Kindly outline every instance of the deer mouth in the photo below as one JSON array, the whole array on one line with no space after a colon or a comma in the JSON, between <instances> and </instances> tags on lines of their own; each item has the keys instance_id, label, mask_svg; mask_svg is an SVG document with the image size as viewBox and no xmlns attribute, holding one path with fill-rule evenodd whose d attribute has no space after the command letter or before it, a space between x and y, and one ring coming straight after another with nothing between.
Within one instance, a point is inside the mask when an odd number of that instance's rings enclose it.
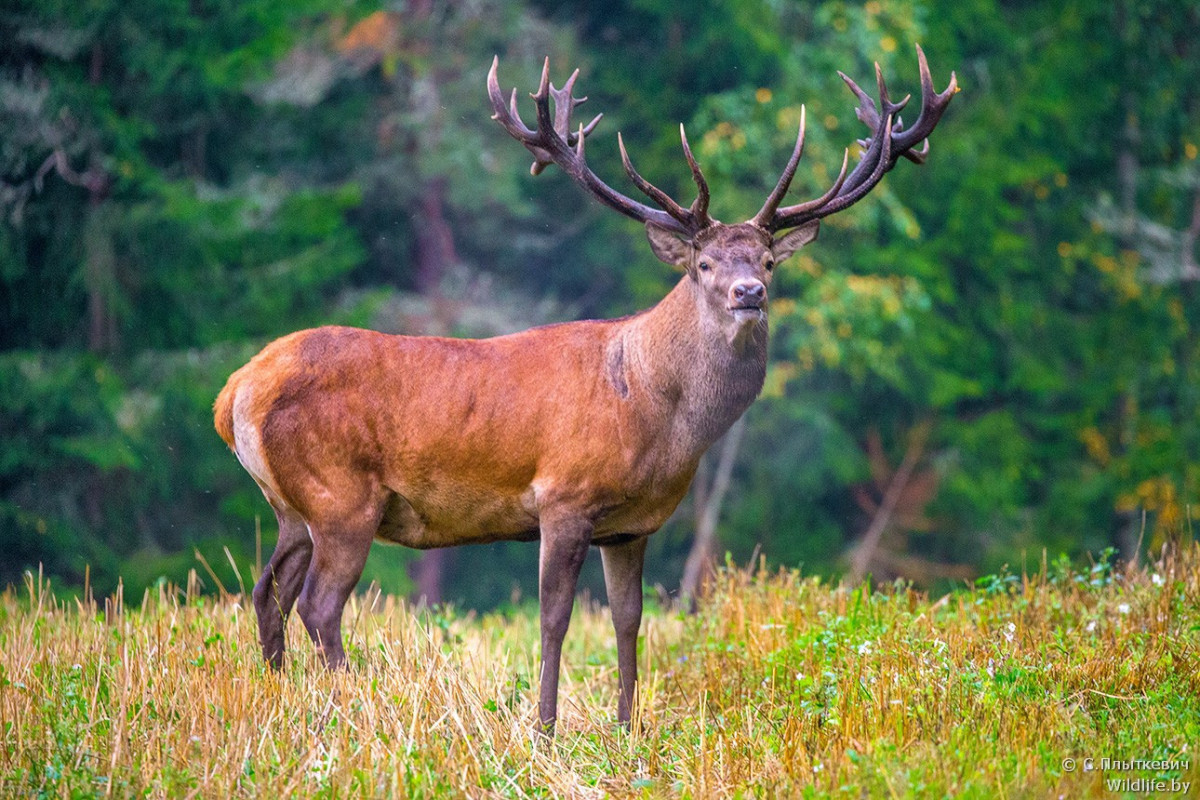
<instances>
[{"instance_id":1,"label":"deer mouth","mask_svg":"<svg viewBox=\"0 0 1200 800\"><path fill-rule=\"evenodd\" d=\"M764 315L765 309L762 304L743 304L739 305L727 307L729 311L738 317L751 315L751 314L759 316Z\"/></svg>"},{"instance_id":2,"label":"deer mouth","mask_svg":"<svg viewBox=\"0 0 1200 800\"><path fill-rule=\"evenodd\" d=\"M761 305L742 304L735 306L728 307L732 323L739 329L747 329L762 324L766 319L765 307Z\"/></svg>"}]
</instances>

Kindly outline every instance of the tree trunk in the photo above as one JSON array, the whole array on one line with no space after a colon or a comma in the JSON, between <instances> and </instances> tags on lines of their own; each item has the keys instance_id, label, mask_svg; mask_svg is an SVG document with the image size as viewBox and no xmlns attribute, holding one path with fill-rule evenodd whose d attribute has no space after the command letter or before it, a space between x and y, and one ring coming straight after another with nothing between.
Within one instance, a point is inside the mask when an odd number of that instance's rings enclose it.
<instances>
[{"instance_id":1,"label":"tree trunk","mask_svg":"<svg viewBox=\"0 0 1200 800\"><path fill-rule=\"evenodd\" d=\"M59 172L70 181L86 187L89 193L89 202L84 232L84 254L85 284L88 295L88 347L93 352L102 352L112 349L115 344L116 326L112 307L115 290L115 252L112 239L111 210L106 202L110 185L109 178L93 153L92 166L82 175L68 177L69 168L64 157L59 157ZM89 84L99 86L102 80L105 60L103 48L98 42L92 46L89 68Z\"/></svg>"},{"instance_id":2,"label":"tree trunk","mask_svg":"<svg viewBox=\"0 0 1200 800\"><path fill-rule=\"evenodd\" d=\"M1117 157L1117 176L1123 225L1120 239L1122 247L1132 248L1137 210L1137 186L1140 167L1137 152L1141 139L1137 99L1142 87L1130 84L1138 73L1135 67L1136 49L1127 19L1128 8L1125 0L1118 0L1114 7L1117 33L1121 42L1124 82L1120 95L1120 103L1123 120Z\"/></svg>"},{"instance_id":3,"label":"tree trunk","mask_svg":"<svg viewBox=\"0 0 1200 800\"><path fill-rule=\"evenodd\" d=\"M446 273L458 260L452 231L445 214L446 179L439 176L430 179L424 184L419 200L419 217L416 234L416 285L419 292L426 297L435 298L441 294L441 283Z\"/></svg>"},{"instance_id":4,"label":"tree trunk","mask_svg":"<svg viewBox=\"0 0 1200 800\"><path fill-rule=\"evenodd\" d=\"M1124 249L1134 249L1137 223L1137 188L1139 169L1137 150L1141 137L1138 118L1137 93L1141 88L1129 84L1134 74L1135 48L1128 20L1128 3L1124 0L1118 0L1114 6L1116 32L1120 42L1124 81L1120 93L1120 106L1123 122L1116 159L1116 174L1120 207L1120 226L1117 233L1118 244ZM1136 562L1141 534L1138 515L1133 512L1116 512L1117 520L1115 543L1120 553L1129 561ZM1129 431L1137 429L1137 418L1126 418L1125 423ZM1138 408L1136 403L1124 403L1125 408Z\"/></svg>"},{"instance_id":5,"label":"tree trunk","mask_svg":"<svg viewBox=\"0 0 1200 800\"><path fill-rule=\"evenodd\" d=\"M861 583L870 570L884 533L887 529L914 471L924 452L924 447L932 426L926 421L914 427L909 434L907 448L901 463L891 477L879 507L860 542L853 550L848 581L853 584Z\"/></svg>"},{"instance_id":6,"label":"tree trunk","mask_svg":"<svg viewBox=\"0 0 1200 800\"><path fill-rule=\"evenodd\" d=\"M432 606L444 602L444 583L451 552L446 549L434 549L427 551L409 565L409 573L415 585L410 598L414 603Z\"/></svg>"},{"instance_id":7,"label":"tree trunk","mask_svg":"<svg viewBox=\"0 0 1200 800\"><path fill-rule=\"evenodd\" d=\"M112 211L99 195L92 193L86 217L83 239L84 247L84 283L87 291L88 337L88 349L97 353L110 351L116 344L116 321L112 306L115 289L115 251L112 239L112 230L109 220Z\"/></svg>"},{"instance_id":8,"label":"tree trunk","mask_svg":"<svg viewBox=\"0 0 1200 800\"><path fill-rule=\"evenodd\" d=\"M693 488L695 503L695 533L692 547L686 560L680 588L680 600L694 613L697 600L704 590L704 584L713 572L713 563L717 548L717 529L724 498L731 482L732 473L745 427L745 415L737 420L723 438L718 461L710 484L706 469L698 470Z\"/></svg>"}]
</instances>

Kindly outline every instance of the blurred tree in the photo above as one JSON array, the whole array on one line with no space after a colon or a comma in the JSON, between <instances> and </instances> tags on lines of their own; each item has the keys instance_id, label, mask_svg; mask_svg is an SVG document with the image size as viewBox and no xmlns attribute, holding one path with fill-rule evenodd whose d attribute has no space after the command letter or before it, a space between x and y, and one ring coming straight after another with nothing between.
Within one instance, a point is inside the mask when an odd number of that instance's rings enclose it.
<instances>
[{"instance_id":1,"label":"blurred tree","mask_svg":"<svg viewBox=\"0 0 1200 800\"><path fill-rule=\"evenodd\" d=\"M704 3L686 10L661 0L538 2L211 2L14 0L0 27L0 539L0 583L37 564L75 583L90 563L101 592L123 574L132 588L194 566L193 545L221 572L225 546L243 566L252 557L255 520L268 509L211 430L209 405L226 376L273 335L332 320L396 331L486 336L557 318L625 314L658 300L678 276L650 257L639 227L597 207L554 171L531 180L526 155L487 118L483 76L496 53L503 85L532 89L545 54L558 81L576 64L595 110L606 112L588 159L605 179L625 188L614 139L621 129L642 174L685 199L692 191L674 125L683 120L714 190L714 213L725 220L749 217L778 178L805 102L810 133L794 197L822 192L861 130L836 70L864 81L878 59L894 94L917 89L912 43L923 43L939 85L957 68L963 89L936 133L927 166L900 165L869 198L826 224L818 244L781 269L772 293L773 357L767 387L733 456L709 472L728 487L717 507L711 480L652 543L648 581L676 587L699 525L702 547L745 561L758 546L773 562L939 580L1016 561L1029 548L1079 553L1117 543L1127 553L1186 531L1200 486L1200 301L1197 291L1200 2L929 0ZM443 596L482 607L536 591L535 549L517 545L463 549L443 569ZM408 551L374 554L368 576L403 591ZM584 584L598 592L599 569L590 568Z\"/></svg>"},{"instance_id":2,"label":"blurred tree","mask_svg":"<svg viewBox=\"0 0 1200 800\"><path fill-rule=\"evenodd\" d=\"M692 611L696 611L698 598L703 594L705 583L713 573L718 542L717 529L724 500L732 481L732 473L746 426L746 416L736 421L719 443L714 445L711 453L703 456L692 485L691 495L694 506L695 528L691 545L680 581L679 596L686 601Z\"/></svg>"},{"instance_id":3,"label":"blurred tree","mask_svg":"<svg viewBox=\"0 0 1200 800\"><path fill-rule=\"evenodd\" d=\"M1150 198L1144 179L1130 192L1128 163L1186 167L1195 159L1196 97L1187 21L1196 20L1196 4L1034 3L1015 9L987 0L966 3L874 2L755 8L775 69L771 87L748 81L704 99L690 122L722 217L748 215L773 183L805 101L811 126L796 196L812 196L830 181L838 152L861 128L846 119L852 103L834 74L869 75L868 56L879 60L895 94L913 83L912 41L923 41L939 82L956 66L965 89L936 133L929 165L897 169L867 201L826 224L820 243L778 277L772 316L776 354L771 378L739 467L721 542L742 559L758 546L781 561L830 568L854 541L888 540L891 557L874 572L926 578L963 576L962 563L992 570L1030 546L1077 552L1116 543L1132 554L1142 510L1151 511L1152 530L1179 528L1196 493L1195 380L1180 377L1193 363L1196 305L1186 281L1162 290L1103 221L1105 193ZM1177 270L1191 225L1184 172L1158 170L1157 207L1147 219L1173 219L1174 229L1140 225L1142 250L1167 242ZM887 487L864 505L877 463L901 464L924 420L932 421L909 502L925 499L911 514L879 516ZM1126 105L1126 127L1109 122L1114 97ZM637 28L613 23L621 47ZM1127 427L1094 424L1115 414Z\"/></svg>"},{"instance_id":4,"label":"blurred tree","mask_svg":"<svg viewBox=\"0 0 1200 800\"><path fill-rule=\"evenodd\" d=\"M213 394L246 348L212 347L227 339L244 339L324 316L331 288L358 261L360 250L343 212L359 195L354 184L319 185L258 173L254 140L275 121L254 104L245 87L265 75L293 39L319 21L320 4L252 2L230 7L200 3L185 8L158 0L20 4L0 18L5 47L0 58L0 117L3 223L0 227L0 328L5 394L0 420L6 435L6 456L0 478L0 526L13 547L0 570L0 581L14 580L22 569L43 561L49 571L77 582L90 561L102 590L115 585L117 564L180 574L178 552L191 541L224 542L213 534L219 497L212 489L234 470L207 460L215 452L206 418Z\"/></svg>"}]
</instances>

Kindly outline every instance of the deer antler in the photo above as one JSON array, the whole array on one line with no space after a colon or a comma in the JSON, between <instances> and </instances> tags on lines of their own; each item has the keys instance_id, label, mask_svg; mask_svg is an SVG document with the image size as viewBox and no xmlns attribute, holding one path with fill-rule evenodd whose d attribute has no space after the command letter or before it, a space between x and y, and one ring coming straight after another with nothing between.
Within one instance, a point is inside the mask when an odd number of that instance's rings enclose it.
<instances>
[{"instance_id":1,"label":"deer antler","mask_svg":"<svg viewBox=\"0 0 1200 800\"><path fill-rule=\"evenodd\" d=\"M699 193L690 208L683 208L665 193L644 179L634 168L619 133L618 142L625 171L636 186L661 208L654 208L638 202L612 189L587 166L584 155L586 137L594 130L603 115L599 115L572 133L570 129L572 111L588 98L575 98L572 93L579 71L575 70L560 90L550 83L548 57L544 65L538 91L532 94L536 110L536 129L531 129L522 122L517 107L517 90L513 89L507 105L499 86L497 77L498 61L496 56L488 75L488 92L494 111L493 117L534 155L531 173L537 175L548 165L557 164L600 202L640 222L649 222L690 238L714 223L707 214L709 199L708 187L691 151L682 126L680 130L683 149Z\"/></svg>"},{"instance_id":2,"label":"deer antler","mask_svg":"<svg viewBox=\"0 0 1200 800\"><path fill-rule=\"evenodd\" d=\"M820 197L795 205L778 208L794 175L803 150L806 115L803 111L796 145L776 187L751 222L771 232L793 227L831 215L848 207L866 195L896 163L901 156L919 164L924 163L929 147L927 138L937 124L957 89L956 75L952 72L948 87L941 94L935 91L924 53L917 45L922 97L921 111L915 123L906 128L898 115L908 102L910 95L895 103L890 101L880 67L875 64L880 106L852 80L839 71L840 76L860 101L855 115L872 130L869 137L858 142L865 149L856 168L847 176L848 150L837 179L828 191ZM921 150L912 149L923 142Z\"/></svg>"}]
</instances>

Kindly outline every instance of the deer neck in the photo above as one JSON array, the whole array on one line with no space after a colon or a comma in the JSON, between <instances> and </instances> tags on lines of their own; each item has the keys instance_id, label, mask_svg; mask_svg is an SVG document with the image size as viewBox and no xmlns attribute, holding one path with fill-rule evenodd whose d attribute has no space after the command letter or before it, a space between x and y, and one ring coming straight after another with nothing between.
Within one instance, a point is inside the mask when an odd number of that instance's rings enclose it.
<instances>
[{"instance_id":1,"label":"deer neck","mask_svg":"<svg viewBox=\"0 0 1200 800\"><path fill-rule=\"evenodd\" d=\"M762 390L766 370L768 331L766 319L737 331L731 328L729 320L712 311L692 278L685 276L657 306L631 319L623 340L633 384L642 389L634 400L644 405L647 413L670 416L670 430L676 442L697 458L738 419Z\"/></svg>"}]
</instances>

